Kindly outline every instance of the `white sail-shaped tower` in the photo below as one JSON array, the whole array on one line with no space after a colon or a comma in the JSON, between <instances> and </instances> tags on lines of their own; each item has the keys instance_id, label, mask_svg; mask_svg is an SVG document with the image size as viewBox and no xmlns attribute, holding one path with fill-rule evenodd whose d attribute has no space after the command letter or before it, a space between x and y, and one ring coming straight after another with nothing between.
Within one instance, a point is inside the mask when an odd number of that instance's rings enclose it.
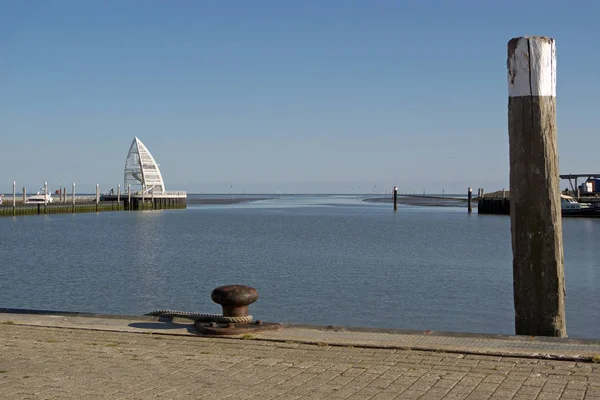
<instances>
[{"instance_id":1,"label":"white sail-shaped tower","mask_svg":"<svg viewBox=\"0 0 600 400\"><path fill-rule=\"evenodd\" d=\"M158 165L149 151L139 138L135 137L129 149L125 163L124 176L124 186L125 190L130 184L132 187L140 186L142 191L148 193L165 194L165 189L164 182Z\"/></svg>"}]
</instances>

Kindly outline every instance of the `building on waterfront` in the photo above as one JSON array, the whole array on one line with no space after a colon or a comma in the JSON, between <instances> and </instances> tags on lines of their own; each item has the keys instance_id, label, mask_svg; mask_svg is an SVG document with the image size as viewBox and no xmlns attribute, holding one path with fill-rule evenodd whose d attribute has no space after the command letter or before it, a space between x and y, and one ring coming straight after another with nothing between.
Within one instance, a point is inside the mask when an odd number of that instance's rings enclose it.
<instances>
[{"instance_id":1,"label":"building on waterfront","mask_svg":"<svg viewBox=\"0 0 600 400\"><path fill-rule=\"evenodd\" d=\"M125 164L124 175L124 189L131 185L132 190L138 190L135 186L139 186L139 191L146 193L164 194L166 192L164 182L158 165L152 155L147 148L138 137L134 137L133 141L128 152Z\"/></svg>"}]
</instances>

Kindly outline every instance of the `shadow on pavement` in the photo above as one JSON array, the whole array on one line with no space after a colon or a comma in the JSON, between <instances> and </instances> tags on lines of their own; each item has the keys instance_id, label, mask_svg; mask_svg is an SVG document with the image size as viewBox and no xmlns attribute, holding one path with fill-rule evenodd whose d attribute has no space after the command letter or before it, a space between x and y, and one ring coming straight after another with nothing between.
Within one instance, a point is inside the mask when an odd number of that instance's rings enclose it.
<instances>
[{"instance_id":1,"label":"shadow on pavement","mask_svg":"<svg viewBox=\"0 0 600 400\"><path fill-rule=\"evenodd\" d=\"M184 329L191 333L197 334L198 333L196 329L193 324L187 324L175 323L171 321L166 321L161 322L135 322L128 324L128 326L139 329L158 330L167 330Z\"/></svg>"}]
</instances>

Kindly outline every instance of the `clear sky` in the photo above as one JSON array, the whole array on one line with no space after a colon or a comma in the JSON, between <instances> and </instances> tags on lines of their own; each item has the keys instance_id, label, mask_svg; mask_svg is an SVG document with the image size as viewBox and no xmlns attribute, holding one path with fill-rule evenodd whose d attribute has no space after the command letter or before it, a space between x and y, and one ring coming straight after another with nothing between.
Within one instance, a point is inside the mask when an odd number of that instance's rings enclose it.
<instances>
[{"instance_id":1,"label":"clear sky","mask_svg":"<svg viewBox=\"0 0 600 400\"><path fill-rule=\"evenodd\" d=\"M558 134L561 173L600 173L599 97L600 87L600 1L356 1L352 0L254 1L16 1L0 0L0 192L12 192L12 180L34 192L48 180L51 189L76 182L81 190L91 192L97 182L104 188L122 183L125 155L134 136L141 138L159 163L168 190L185 189L192 193L266 192L275 193L373 193L396 186L402 191L465 192L467 185L492 191L508 186L506 43L514 36L543 35L556 38Z\"/></svg>"}]
</instances>

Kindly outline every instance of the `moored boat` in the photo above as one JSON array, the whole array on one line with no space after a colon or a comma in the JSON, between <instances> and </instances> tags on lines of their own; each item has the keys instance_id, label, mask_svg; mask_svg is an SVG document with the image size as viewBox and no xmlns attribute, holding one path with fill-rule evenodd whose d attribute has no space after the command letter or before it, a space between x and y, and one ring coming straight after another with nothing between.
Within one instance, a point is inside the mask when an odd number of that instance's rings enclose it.
<instances>
[{"instance_id":1,"label":"moored boat","mask_svg":"<svg viewBox=\"0 0 600 400\"><path fill-rule=\"evenodd\" d=\"M585 217L600 217L600 206L590 203L581 203L577 201L574 197L562 194L561 195L561 206L562 216Z\"/></svg>"},{"instance_id":2,"label":"moored boat","mask_svg":"<svg viewBox=\"0 0 600 400\"><path fill-rule=\"evenodd\" d=\"M53 198L52 198L50 193L45 194L38 191L36 195L33 195L27 198L27 203L40 203L44 204L53 202Z\"/></svg>"}]
</instances>

